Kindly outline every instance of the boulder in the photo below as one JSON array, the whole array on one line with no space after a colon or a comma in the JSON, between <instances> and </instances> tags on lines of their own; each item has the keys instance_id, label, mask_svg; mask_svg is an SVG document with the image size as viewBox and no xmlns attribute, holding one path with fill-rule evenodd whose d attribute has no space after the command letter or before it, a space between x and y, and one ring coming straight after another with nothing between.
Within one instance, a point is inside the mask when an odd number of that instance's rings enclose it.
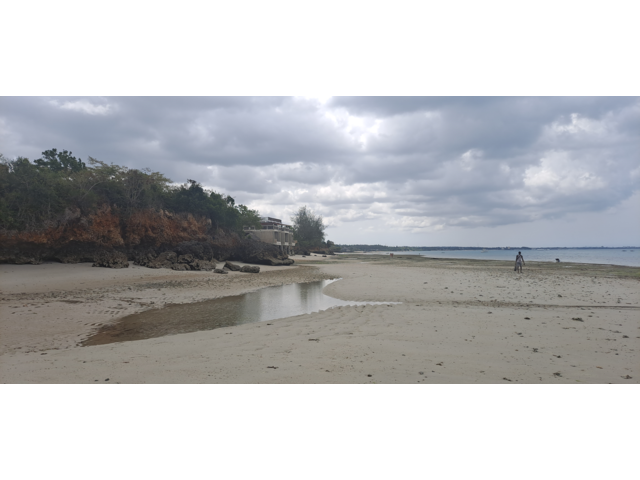
<instances>
[{"instance_id":1,"label":"boulder","mask_svg":"<svg viewBox=\"0 0 640 480\"><path fill-rule=\"evenodd\" d=\"M260 268L259 266L245 265L241 267L240 272L251 273L258 273L260 272Z\"/></svg>"},{"instance_id":2,"label":"boulder","mask_svg":"<svg viewBox=\"0 0 640 480\"><path fill-rule=\"evenodd\" d=\"M228 274L228 271L222 269L216 268L213 271L218 274Z\"/></svg>"},{"instance_id":3,"label":"boulder","mask_svg":"<svg viewBox=\"0 0 640 480\"><path fill-rule=\"evenodd\" d=\"M210 271L215 269L216 267L216 263L214 262L210 262L205 260L201 260L195 259L190 265L190 266L192 270L201 271Z\"/></svg>"},{"instance_id":4,"label":"boulder","mask_svg":"<svg viewBox=\"0 0 640 480\"><path fill-rule=\"evenodd\" d=\"M185 264L191 264L194 260L194 256L191 254L185 254L187 255L182 255L178 256L177 261L178 263Z\"/></svg>"},{"instance_id":5,"label":"boulder","mask_svg":"<svg viewBox=\"0 0 640 480\"><path fill-rule=\"evenodd\" d=\"M232 262L225 262L224 268L227 268L228 270L235 271L240 271L241 269L241 267L239 265L231 263Z\"/></svg>"},{"instance_id":6,"label":"boulder","mask_svg":"<svg viewBox=\"0 0 640 480\"><path fill-rule=\"evenodd\" d=\"M270 257L269 258L265 258L263 264L265 264L275 266L286 266L294 264L294 260L289 258L283 259L282 259Z\"/></svg>"},{"instance_id":7,"label":"boulder","mask_svg":"<svg viewBox=\"0 0 640 480\"><path fill-rule=\"evenodd\" d=\"M95 255L94 260L93 267L120 268L129 268L129 263L127 257L124 253L115 251L100 251Z\"/></svg>"}]
</instances>

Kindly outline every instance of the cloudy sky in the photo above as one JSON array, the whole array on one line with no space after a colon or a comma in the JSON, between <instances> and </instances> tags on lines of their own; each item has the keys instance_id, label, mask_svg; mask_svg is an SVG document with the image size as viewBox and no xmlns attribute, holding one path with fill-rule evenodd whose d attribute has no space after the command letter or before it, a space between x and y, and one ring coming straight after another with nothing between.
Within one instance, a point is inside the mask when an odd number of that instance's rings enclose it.
<instances>
[{"instance_id":1,"label":"cloudy sky","mask_svg":"<svg viewBox=\"0 0 640 480\"><path fill-rule=\"evenodd\" d=\"M25 156L33 160L48 148L68 149L85 160L89 155L105 162L160 171L178 184L192 178L212 189L232 195L236 201L287 222L298 207L305 204L325 218L328 238L338 243L380 243L389 245L538 246L640 246L640 97L4 97L0 99L0 152L7 157Z\"/></svg>"}]
</instances>

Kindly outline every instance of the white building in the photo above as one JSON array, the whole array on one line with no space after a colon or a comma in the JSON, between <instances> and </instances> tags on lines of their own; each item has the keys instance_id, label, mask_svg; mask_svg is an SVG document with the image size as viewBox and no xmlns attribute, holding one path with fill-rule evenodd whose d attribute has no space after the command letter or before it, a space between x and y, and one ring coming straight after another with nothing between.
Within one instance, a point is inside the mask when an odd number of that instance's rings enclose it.
<instances>
[{"instance_id":1,"label":"white building","mask_svg":"<svg viewBox=\"0 0 640 480\"><path fill-rule=\"evenodd\" d=\"M293 228L289 225L282 224L280 219L269 217L260 217L261 229L256 229L253 227L243 227L244 232L249 232L258 238L260 241L274 245L279 246L282 253L289 255L293 255L293 249L296 243L293 238Z\"/></svg>"}]
</instances>

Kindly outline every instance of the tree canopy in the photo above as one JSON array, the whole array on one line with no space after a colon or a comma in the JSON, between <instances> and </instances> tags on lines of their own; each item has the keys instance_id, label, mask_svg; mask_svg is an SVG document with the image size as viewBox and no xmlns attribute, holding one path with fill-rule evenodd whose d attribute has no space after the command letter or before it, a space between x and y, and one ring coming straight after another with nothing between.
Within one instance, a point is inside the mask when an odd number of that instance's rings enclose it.
<instances>
[{"instance_id":1,"label":"tree canopy","mask_svg":"<svg viewBox=\"0 0 640 480\"><path fill-rule=\"evenodd\" d=\"M148 208L161 209L176 213L188 213L209 218L214 226L241 232L244 225L251 225L260 228L259 213L243 205L237 205L232 197L204 188L196 180L189 180L183 185L171 185L171 181L162 174L148 169L135 169L103 162L90 157L87 165L66 150L51 149L41 153L43 157L32 162L23 156L10 160L0 154L0 228L10 230L37 228L62 217L68 209L79 209L82 214L89 214L106 204L125 216L136 210Z\"/></svg>"},{"instance_id":2,"label":"tree canopy","mask_svg":"<svg viewBox=\"0 0 640 480\"><path fill-rule=\"evenodd\" d=\"M301 246L318 246L323 244L325 237L325 228L321 215L315 215L306 205L299 208L297 212L292 216L292 220L294 232L294 237Z\"/></svg>"}]
</instances>

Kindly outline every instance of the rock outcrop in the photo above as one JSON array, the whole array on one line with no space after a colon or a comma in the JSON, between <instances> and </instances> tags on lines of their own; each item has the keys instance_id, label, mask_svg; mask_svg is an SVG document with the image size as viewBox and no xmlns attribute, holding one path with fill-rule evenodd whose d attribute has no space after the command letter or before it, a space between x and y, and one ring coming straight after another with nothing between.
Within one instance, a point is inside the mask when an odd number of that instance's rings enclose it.
<instances>
[{"instance_id":1,"label":"rock outcrop","mask_svg":"<svg viewBox=\"0 0 640 480\"><path fill-rule=\"evenodd\" d=\"M97 253L94 259L93 267L121 268L129 268L129 263L127 257L124 253L115 251L102 251Z\"/></svg>"},{"instance_id":2,"label":"rock outcrop","mask_svg":"<svg viewBox=\"0 0 640 480\"><path fill-rule=\"evenodd\" d=\"M276 246L237 234L213 228L209 219L196 218L189 214L175 214L160 210L141 210L122 216L117 210L104 206L92 215L83 216L76 212L69 212L55 222L51 222L38 230L20 231L0 231L0 263L37 264L43 261L55 261L66 263L93 262L97 265L115 268L125 268L122 258L133 260L134 264L151 268L170 268L176 270L214 270L217 262L231 260L264 265L289 265L294 262Z\"/></svg>"}]
</instances>

